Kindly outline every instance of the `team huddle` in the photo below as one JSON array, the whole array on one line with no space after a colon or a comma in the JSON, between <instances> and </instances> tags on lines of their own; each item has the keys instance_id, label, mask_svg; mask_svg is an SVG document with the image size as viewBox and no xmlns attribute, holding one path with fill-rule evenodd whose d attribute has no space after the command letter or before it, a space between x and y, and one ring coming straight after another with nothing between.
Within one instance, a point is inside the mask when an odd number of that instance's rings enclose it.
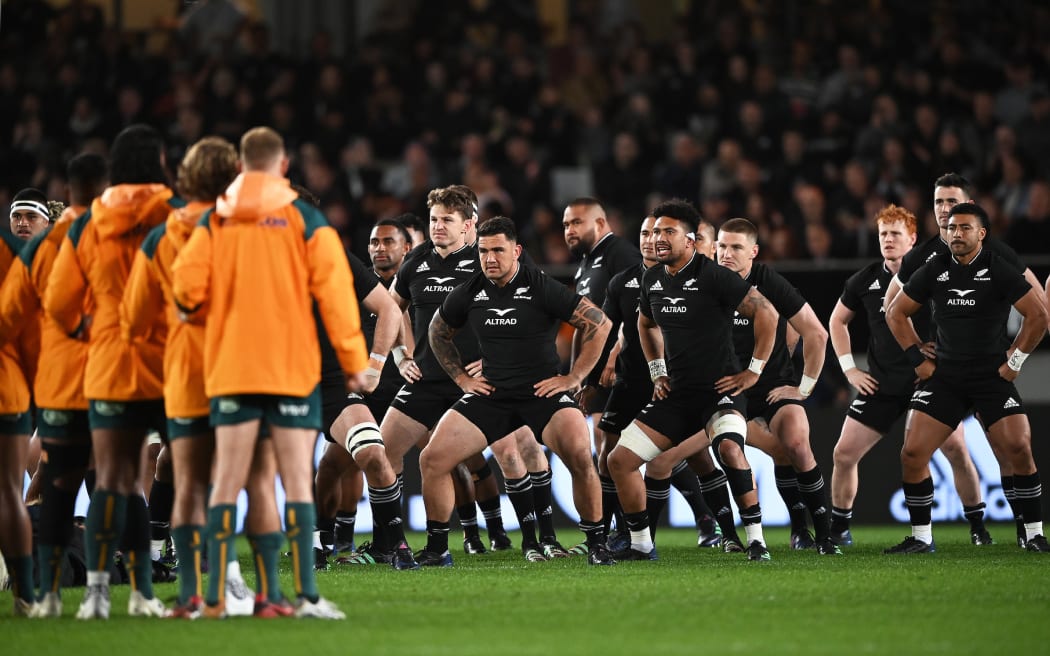
<instances>
[{"instance_id":1,"label":"team huddle","mask_svg":"<svg viewBox=\"0 0 1050 656\"><path fill-rule=\"evenodd\" d=\"M190 618L230 616L344 618L335 604L321 596L315 575L334 556L348 566L451 567L450 521L457 511L467 555L514 548L501 520L499 487L483 451L490 447L521 530L521 554L529 562L578 557L597 567L658 558L655 529L674 485L693 510L700 545L770 561L746 443L773 457L776 485L791 515L791 548L837 557L853 542L850 526L859 459L908 411L901 472L913 532L889 554L933 552L931 459L938 447L950 458L974 545L991 544L976 472L962 437L961 421L974 412L987 433L1017 525L1017 543L1031 552L1050 552L1041 521L1041 484L1030 447L1031 428L1013 381L1048 328L1047 293L1008 246L987 236L988 217L959 175L938 178L933 195L939 233L917 248L915 215L891 204L875 216L883 259L850 277L826 329L799 291L771 267L758 262L758 228L741 217L713 227L685 200L661 202L642 222L637 246L613 233L598 199L577 198L564 211L565 242L581 259L573 290L547 275L524 252L513 220L499 216L478 224L478 198L462 184L429 193L429 240L410 216L380 220L370 232L368 265L347 251L307 191L289 184L283 140L271 128L252 128L236 147L212 136L193 144L180 164L174 190L167 186L162 139L148 126L131 126L116 138L108 160L84 154L69 162L70 204L60 216L42 193L25 189L11 203L11 232L0 251L0 376L5 392L0 400L0 513L12 519L0 536L18 616L61 617L61 573L72 538L76 493L87 482L91 500L83 532L87 590L75 616L84 620L109 618L111 573L118 555L128 574L130 616ZM829 335L841 369L860 395L850 405L835 452L830 495L813 454L804 404L821 377ZM547 447L569 470L582 541L564 547L554 527ZM403 457L418 446L427 543L414 552L405 536L402 505ZM156 481L147 506L141 475L143 445L151 432L161 435L173 498L165 505ZM31 433L42 449L34 479L40 497L34 578L33 531L21 492ZM244 583L236 550L238 494L244 489L249 500L245 529L256 570L254 595ZM178 601L169 609L154 595L152 582L170 576L157 547L170 537L177 563ZM863 310L871 330L866 372L854 362L847 324ZM355 512L365 484L373 515L372 538L355 547ZM572 331L570 368L562 374L557 335L566 323ZM286 596L276 572L287 544L295 589ZM329 443L315 471L312 458L318 430ZM1011 307L1024 319L1014 340L1006 334ZM282 519L273 488L278 473L287 498ZM484 515L489 541L480 539L477 509ZM744 528L737 533L731 496Z\"/></svg>"}]
</instances>

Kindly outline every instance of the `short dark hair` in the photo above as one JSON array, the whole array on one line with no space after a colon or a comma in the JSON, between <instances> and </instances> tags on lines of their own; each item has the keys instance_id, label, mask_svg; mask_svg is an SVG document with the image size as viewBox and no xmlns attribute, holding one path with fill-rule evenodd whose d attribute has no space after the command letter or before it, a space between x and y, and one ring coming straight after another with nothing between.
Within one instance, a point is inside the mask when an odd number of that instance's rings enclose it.
<instances>
[{"instance_id":1,"label":"short dark hair","mask_svg":"<svg viewBox=\"0 0 1050 656\"><path fill-rule=\"evenodd\" d=\"M956 187L962 189L968 198L973 198L973 187L971 182L965 177L958 173L950 172L939 176L935 182L935 187Z\"/></svg>"},{"instance_id":2,"label":"short dark hair","mask_svg":"<svg viewBox=\"0 0 1050 656\"><path fill-rule=\"evenodd\" d=\"M394 218L394 220L400 223L405 228L409 230L415 230L425 235L426 234L425 225L420 217L413 213L404 213Z\"/></svg>"},{"instance_id":3,"label":"short dark hair","mask_svg":"<svg viewBox=\"0 0 1050 656\"><path fill-rule=\"evenodd\" d=\"M67 177L70 190L70 201L75 205L87 205L96 197L102 193L108 181L108 167L105 157L95 153L83 153L71 159L67 165Z\"/></svg>"},{"instance_id":4,"label":"short dark hair","mask_svg":"<svg viewBox=\"0 0 1050 656\"><path fill-rule=\"evenodd\" d=\"M949 212L949 217L960 215L969 215L978 217L982 227L986 229L990 228L990 221L987 212L981 207L975 203L971 202L959 203L952 207Z\"/></svg>"},{"instance_id":5,"label":"short dark hair","mask_svg":"<svg viewBox=\"0 0 1050 656\"><path fill-rule=\"evenodd\" d=\"M687 225L690 232L695 232L699 224L702 219L700 214L691 203L683 199L676 198L662 202L655 207L650 214L657 218L664 216L675 219Z\"/></svg>"},{"instance_id":6,"label":"short dark hair","mask_svg":"<svg viewBox=\"0 0 1050 656\"><path fill-rule=\"evenodd\" d=\"M513 221L505 216L497 216L488 220L479 227L477 231L477 235L479 239L484 236L492 236L500 234L504 235L511 241L517 243L518 239L516 229Z\"/></svg>"},{"instance_id":7,"label":"short dark hair","mask_svg":"<svg viewBox=\"0 0 1050 656\"><path fill-rule=\"evenodd\" d=\"M377 221L374 227L389 226L396 228L406 242L406 244L410 246L412 242L411 236L404 223L400 221L399 218L387 218Z\"/></svg>"},{"instance_id":8,"label":"short dark hair","mask_svg":"<svg viewBox=\"0 0 1050 656\"><path fill-rule=\"evenodd\" d=\"M29 187L30 188L25 188L16 193L12 199L12 203L19 201L32 201L41 203L46 206L48 202L47 196L41 191L35 188Z\"/></svg>"},{"instance_id":9,"label":"short dark hair","mask_svg":"<svg viewBox=\"0 0 1050 656\"><path fill-rule=\"evenodd\" d=\"M604 215L605 209L601 202L597 198L586 196L577 197L570 201L565 205L568 207L578 206L589 207L597 207Z\"/></svg>"},{"instance_id":10,"label":"short dark hair","mask_svg":"<svg viewBox=\"0 0 1050 656\"><path fill-rule=\"evenodd\" d=\"M116 137L110 150L110 172L111 184L149 184L153 183L168 184L167 174L161 161L164 149L164 142L159 132L150 126L143 124L134 124L124 129Z\"/></svg>"},{"instance_id":11,"label":"short dark hair","mask_svg":"<svg viewBox=\"0 0 1050 656\"><path fill-rule=\"evenodd\" d=\"M467 220L472 220L475 215L475 196L473 191L460 185L455 185L446 187L433 189L429 193L427 199L427 207L431 208L435 205L441 204L451 212L459 212Z\"/></svg>"},{"instance_id":12,"label":"short dark hair","mask_svg":"<svg viewBox=\"0 0 1050 656\"><path fill-rule=\"evenodd\" d=\"M745 235L757 244L758 238L758 231L755 225L750 221L744 218L735 218L727 220L720 228L720 231Z\"/></svg>"}]
</instances>

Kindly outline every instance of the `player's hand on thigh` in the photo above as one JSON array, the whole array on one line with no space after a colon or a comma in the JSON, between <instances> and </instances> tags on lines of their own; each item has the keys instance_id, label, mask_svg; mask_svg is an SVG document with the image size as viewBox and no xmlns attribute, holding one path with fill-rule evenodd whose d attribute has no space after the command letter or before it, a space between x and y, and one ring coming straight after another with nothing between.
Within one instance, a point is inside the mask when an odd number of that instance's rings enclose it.
<instances>
[{"instance_id":1,"label":"player's hand on thigh","mask_svg":"<svg viewBox=\"0 0 1050 656\"><path fill-rule=\"evenodd\" d=\"M401 375L407 382L412 383L419 381L422 376L420 368L414 359L406 357L401 363L398 368Z\"/></svg>"},{"instance_id":2,"label":"player's hand on thigh","mask_svg":"<svg viewBox=\"0 0 1050 656\"><path fill-rule=\"evenodd\" d=\"M654 382L654 386L653 399L664 399L668 397L672 389L669 378L668 376L659 376Z\"/></svg>"},{"instance_id":3,"label":"player's hand on thigh","mask_svg":"<svg viewBox=\"0 0 1050 656\"><path fill-rule=\"evenodd\" d=\"M1012 369L1004 362L998 369L999 376L1005 380L1011 383L1015 381L1019 373L1019 372Z\"/></svg>"},{"instance_id":4,"label":"player's hand on thigh","mask_svg":"<svg viewBox=\"0 0 1050 656\"><path fill-rule=\"evenodd\" d=\"M486 396L490 395L495 389L483 376L460 375L455 382L465 393Z\"/></svg>"},{"instance_id":5,"label":"player's hand on thigh","mask_svg":"<svg viewBox=\"0 0 1050 656\"><path fill-rule=\"evenodd\" d=\"M801 394L798 387L785 385L774 388L767 395L767 402L772 404L784 399L793 399L800 400L804 398Z\"/></svg>"},{"instance_id":6,"label":"player's hand on thigh","mask_svg":"<svg viewBox=\"0 0 1050 656\"><path fill-rule=\"evenodd\" d=\"M468 375L472 377L478 377L482 375L482 359L477 360L466 364L464 368Z\"/></svg>"},{"instance_id":7,"label":"player's hand on thigh","mask_svg":"<svg viewBox=\"0 0 1050 656\"><path fill-rule=\"evenodd\" d=\"M556 395L560 393L570 393L574 394L581 382L573 377L566 375L560 375L542 380L534 385L534 394L539 397L548 398Z\"/></svg>"},{"instance_id":8,"label":"player's hand on thigh","mask_svg":"<svg viewBox=\"0 0 1050 656\"><path fill-rule=\"evenodd\" d=\"M927 360L914 369L919 380L924 381L932 377L936 369L936 365L932 360Z\"/></svg>"},{"instance_id":9,"label":"player's hand on thigh","mask_svg":"<svg viewBox=\"0 0 1050 656\"><path fill-rule=\"evenodd\" d=\"M850 384L856 389L863 394L872 395L878 390L878 382L869 373L854 367L845 373Z\"/></svg>"},{"instance_id":10,"label":"player's hand on thigh","mask_svg":"<svg viewBox=\"0 0 1050 656\"><path fill-rule=\"evenodd\" d=\"M736 374L723 377L716 381L715 388L717 392L723 394L728 393L734 396L753 386L759 380L759 375L748 369L746 369Z\"/></svg>"}]
</instances>

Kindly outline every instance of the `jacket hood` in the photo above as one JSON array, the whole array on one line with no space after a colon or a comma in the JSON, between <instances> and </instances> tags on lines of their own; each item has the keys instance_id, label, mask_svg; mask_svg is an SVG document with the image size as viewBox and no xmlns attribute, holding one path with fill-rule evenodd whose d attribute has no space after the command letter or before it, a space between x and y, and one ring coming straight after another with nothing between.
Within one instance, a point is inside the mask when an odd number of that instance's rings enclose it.
<instances>
[{"instance_id":1,"label":"jacket hood","mask_svg":"<svg viewBox=\"0 0 1050 656\"><path fill-rule=\"evenodd\" d=\"M70 205L65 208L60 216L55 223L57 225L67 223L73 221L85 212L89 208L79 205Z\"/></svg>"},{"instance_id":2,"label":"jacket hood","mask_svg":"<svg viewBox=\"0 0 1050 656\"><path fill-rule=\"evenodd\" d=\"M242 172L218 199L216 205L216 211L220 216L236 221L257 222L263 214L282 208L298 198L298 194L290 187L289 180L258 171Z\"/></svg>"},{"instance_id":3,"label":"jacket hood","mask_svg":"<svg viewBox=\"0 0 1050 656\"><path fill-rule=\"evenodd\" d=\"M181 208L174 209L169 215L166 224L167 235L177 249L181 249L185 244L202 216L207 210L213 207L213 203L194 201Z\"/></svg>"},{"instance_id":4,"label":"jacket hood","mask_svg":"<svg viewBox=\"0 0 1050 656\"><path fill-rule=\"evenodd\" d=\"M159 222L155 217L167 217L168 211L164 206L174 193L164 184L121 184L106 189L101 196L92 202L92 221L101 237L108 237L127 234L139 230L144 233L156 226Z\"/></svg>"}]
</instances>

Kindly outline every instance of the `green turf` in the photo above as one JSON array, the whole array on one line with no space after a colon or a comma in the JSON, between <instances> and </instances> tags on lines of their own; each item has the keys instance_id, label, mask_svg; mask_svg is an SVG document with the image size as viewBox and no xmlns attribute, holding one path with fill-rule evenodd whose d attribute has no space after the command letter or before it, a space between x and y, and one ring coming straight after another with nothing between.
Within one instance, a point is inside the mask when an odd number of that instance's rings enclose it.
<instances>
[{"instance_id":1,"label":"green turf","mask_svg":"<svg viewBox=\"0 0 1050 656\"><path fill-rule=\"evenodd\" d=\"M813 552L791 552L786 529L766 530L774 561L749 564L742 555L696 549L693 531L660 531L660 561L590 568L581 557L544 563L525 563L518 550L472 557L454 550L455 568L398 573L387 567L336 567L319 575L320 590L349 614L346 622L236 619L217 621L135 620L125 617L127 586L113 587L113 618L108 622L81 623L71 619L83 590L68 591L62 621L14 620L6 600L0 613L0 653L23 656L53 653L80 656L115 653L205 655L220 653L299 654L397 654L515 656L522 654L779 654L1046 653L1050 649L1047 616L1050 606L1050 555L1025 553L1014 545L1012 524L990 527L1000 545L971 547L965 525L936 525L937 554L886 557L880 550L899 541L907 531L902 527L862 527L853 531L858 544L840 557L822 557ZM176 593L174 584L157 586L164 600ZM283 562L282 583L289 591L289 568ZM564 529L564 543L577 537Z\"/></svg>"}]
</instances>

